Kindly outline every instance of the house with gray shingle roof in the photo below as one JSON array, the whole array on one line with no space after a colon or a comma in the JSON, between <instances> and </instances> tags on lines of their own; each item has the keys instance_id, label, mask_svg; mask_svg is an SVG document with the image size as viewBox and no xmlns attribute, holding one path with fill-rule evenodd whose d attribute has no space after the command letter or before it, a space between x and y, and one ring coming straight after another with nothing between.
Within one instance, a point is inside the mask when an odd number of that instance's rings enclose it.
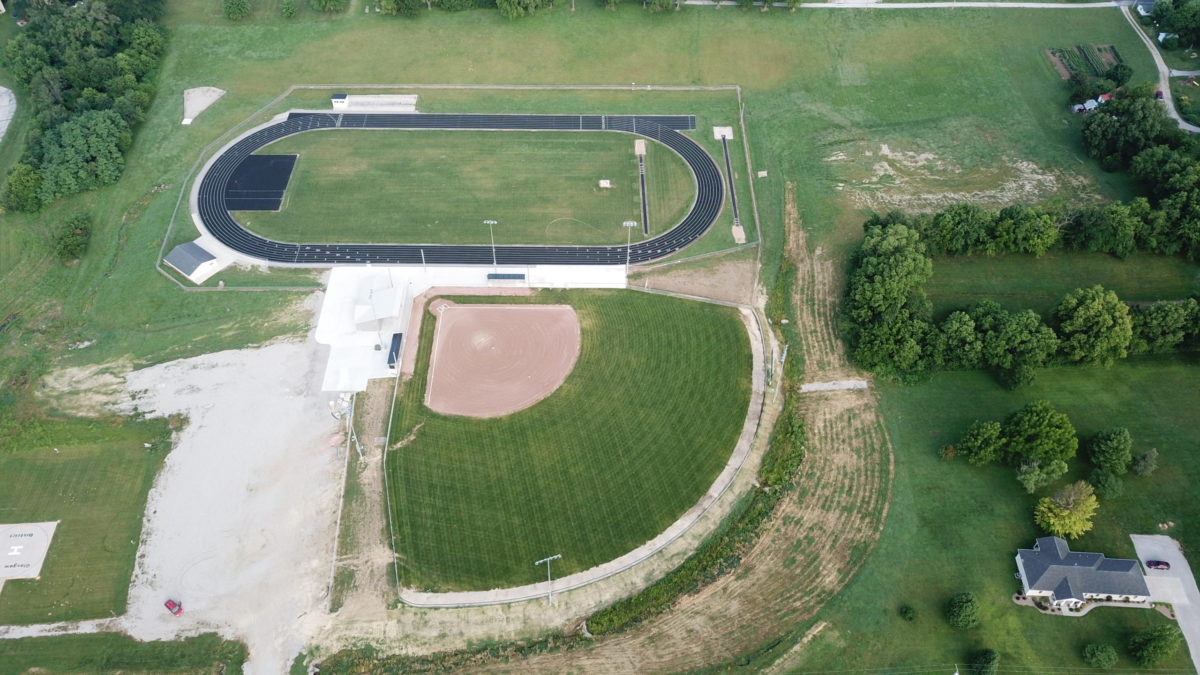
<instances>
[{"instance_id":1,"label":"house with gray shingle roof","mask_svg":"<svg viewBox=\"0 0 1200 675\"><path fill-rule=\"evenodd\" d=\"M1113 600L1135 602L1148 602L1150 594L1139 561L1129 559L1110 559L1099 553L1072 552L1066 541L1058 537L1044 537L1036 540L1033 549L1019 549L1016 556L1018 573L1025 595L1034 598L1046 598L1053 606L1064 609L1077 609L1089 600Z\"/></svg>"}]
</instances>

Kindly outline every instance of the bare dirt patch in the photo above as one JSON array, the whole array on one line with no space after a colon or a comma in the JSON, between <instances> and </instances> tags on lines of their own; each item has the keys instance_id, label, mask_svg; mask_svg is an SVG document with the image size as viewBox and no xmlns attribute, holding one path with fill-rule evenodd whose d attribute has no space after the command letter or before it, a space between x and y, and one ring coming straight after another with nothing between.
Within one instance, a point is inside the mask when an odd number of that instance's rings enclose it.
<instances>
[{"instance_id":1,"label":"bare dirt patch","mask_svg":"<svg viewBox=\"0 0 1200 675\"><path fill-rule=\"evenodd\" d=\"M182 124L186 125L191 124L198 115L213 104L227 92L215 87L198 87L184 90L184 117Z\"/></svg>"},{"instance_id":2,"label":"bare dirt patch","mask_svg":"<svg viewBox=\"0 0 1200 675\"><path fill-rule=\"evenodd\" d=\"M439 316L432 350L425 404L439 413L485 418L503 416L529 407L553 393L564 381L576 363L581 343L579 318L570 305L459 305L439 299L430 307Z\"/></svg>"},{"instance_id":3,"label":"bare dirt patch","mask_svg":"<svg viewBox=\"0 0 1200 675\"><path fill-rule=\"evenodd\" d=\"M132 362L121 360L107 363L58 369L44 376L37 393L43 399L59 410L67 411L74 415L99 416L108 412L111 407L125 400L125 377L132 368Z\"/></svg>"},{"instance_id":4,"label":"bare dirt patch","mask_svg":"<svg viewBox=\"0 0 1200 675\"><path fill-rule=\"evenodd\" d=\"M630 286L648 288L747 305L753 302L756 279L756 249L750 249L704 260L667 266L630 276Z\"/></svg>"},{"instance_id":5,"label":"bare dirt patch","mask_svg":"<svg viewBox=\"0 0 1200 675\"><path fill-rule=\"evenodd\" d=\"M1058 73L1062 80L1066 80L1070 79L1071 71L1059 56L1052 50L1045 50L1045 53L1051 64Z\"/></svg>"}]
</instances>

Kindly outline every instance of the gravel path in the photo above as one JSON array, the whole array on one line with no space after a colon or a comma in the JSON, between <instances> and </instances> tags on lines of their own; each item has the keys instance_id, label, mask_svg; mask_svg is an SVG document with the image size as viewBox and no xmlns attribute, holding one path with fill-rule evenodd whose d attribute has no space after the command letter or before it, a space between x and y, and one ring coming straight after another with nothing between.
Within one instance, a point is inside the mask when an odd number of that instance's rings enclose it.
<instances>
[{"instance_id":1,"label":"gravel path","mask_svg":"<svg viewBox=\"0 0 1200 675\"><path fill-rule=\"evenodd\" d=\"M1121 11L1132 28L1147 48L1155 62L1159 74L1158 88L1166 93L1163 102L1166 106L1168 116L1175 120L1180 128L1190 132L1200 132L1200 127L1185 122L1176 109L1173 95L1171 94L1170 83L1171 71L1166 65L1158 49L1151 39L1141 29L1137 22L1130 13L1127 6L1122 6Z\"/></svg>"}]
</instances>

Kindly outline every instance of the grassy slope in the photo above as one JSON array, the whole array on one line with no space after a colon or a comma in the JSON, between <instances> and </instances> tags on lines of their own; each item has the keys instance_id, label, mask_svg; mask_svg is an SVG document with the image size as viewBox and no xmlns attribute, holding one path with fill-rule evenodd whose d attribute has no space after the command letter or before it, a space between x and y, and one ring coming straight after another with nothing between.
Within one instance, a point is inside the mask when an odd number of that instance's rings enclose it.
<instances>
[{"instance_id":1,"label":"grassy slope","mask_svg":"<svg viewBox=\"0 0 1200 675\"><path fill-rule=\"evenodd\" d=\"M1158 522L1175 521L1179 526L1171 532L1190 551L1200 546L1200 529L1192 523L1195 510L1192 488L1200 478L1200 462L1195 431L1200 423L1200 395L1195 386L1197 366L1179 359L1130 361L1111 368L1062 368L1045 372L1033 386L1017 392L1006 392L981 373L948 373L916 386L881 385L882 401L896 450L896 483L891 517L875 553L852 583L820 616L832 625L805 649L800 669L912 666L965 660L968 651L987 646L1002 652L1005 666L1045 666L1047 654L1055 653L1054 666L1082 667L1081 648L1090 641L1110 642L1123 650L1129 632L1166 621L1154 612L1102 608L1078 619L1045 616L1012 604L1007 597L1018 588L1013 560L1016 548L1030 545L1039 533L1031 521L1036 496L1025 495L1008 467L974 468L962 461L944 462L936 457L937 448L958 438L974 418L998 419L1030 400L1044 397L1068 414L1084 437L1116 424L1130 427L1139 451L1155 446L1160 452L1160 470L1150 478L1128 477L1123 497L1102 501L1094 532L1073 543L1075 548L1124 557L1134 556L1128 533L1159 533ZM984 606L984 626L978 630L958 634L942 618L942 605L959 590L976 591ZM916 607L920 619L910 626L898 617L897 608L904 602ZM1068 478L1077 481L1091 469L1078 461ZM1186 667L1186 651L1163 667ZM1123 668L1132 662L1123 655Z\"/></svg>"},{"instance_id":2,"label":"grassy slope","mask_svg":"<svg viewBox=\"0 0 1200 675\"><path fill-rule=\"evenodd\" d=\"M424 367L409 382L399 404L393 440L404 438L420 423L414 440L388 458L403 584L417 588L480 589L537 582L544 572L531 561L559 552L564 558L555 564L555 575L570 574L617 557L653 537L695 503L726 463L742 425L749 396L749 346L742 323L730 309L630 292L539 294L537 302L569 302L579 312L583 341L580 358L559 391L527 410L489 421L439 416L423 409ZM422 361L428 357L433 320L422 325Z\"/></svg>"},{"instance_id":3,"label":"grassy slope","mask_svg":"<svg viewBox=\"0 0 1200 675\"><path fill-rule=\"evenodd\" d=\"M0 594L0 624L45 622L105 617L123 612L142 524L142 514L148 491L170 444L165 420L112 427L110 422L50 424L21 443L28 449L0 456L0 521L14 523L60 520L39 579L8 581ZM153 443L152 449L143 448L143 443Z\"/></svg>"},{"instance_id":4,"label":"grassy slope","mask_svg":"<svg viewBox=\"0 0 1200 675\"><path fill-rule=\"evenodd\" d=\"M1185 298L1200 292L1200 266L1180 258L1138 254L1125 261L1103 254L1055 252L1038 259L1030 256L970 257L937 258L934 263L934 275L926 288L934 307L934 315L939 318L950 311L970 306L983 299L995 300L1011 310L1031 308L1048 317L1066 293L1077 288L1100 284L1116 292L1125 301L1134 302Z\"/></svg>"},{"instance_id":5,"label":"grassy slope","mask_svg":"<svg viewBox=\"0 0 1200 675\"><path fill-rule=\"evenodd\" d=\"M322 241L364 243L488 243L488 230L480 224L484 217L500 221L495 230L497 244L602 244L625 243L624 220L641 221L637 160L630 135L617 133L402 131L327 131L288 138L262 149L263 154L300 154L281 212L245 212L234 215L255 232L281 241L308 242ZM695 184L684 162L668 150L656 154L655 176L678 190L672 195L664 189L653 199L655 234L667 228L665 218L691 204ZM610 190L597 187L601 178L613 181Z\"/></svg>"},{"instance_id":6,"label":"grassy slope","mask_svg":"<svg viewBox=\"0 0 1200 675\"><path fill-rule=\"evenodd\" d=\"M34 670L45 673L111 673L117 671L128 673L239 673L246 658L246 648L239 643L227 641L213 632L174 642L138 642L124 635L110 634L91 634L0 640L0 673L22 673Z\"/></svg>"}]
</instances>

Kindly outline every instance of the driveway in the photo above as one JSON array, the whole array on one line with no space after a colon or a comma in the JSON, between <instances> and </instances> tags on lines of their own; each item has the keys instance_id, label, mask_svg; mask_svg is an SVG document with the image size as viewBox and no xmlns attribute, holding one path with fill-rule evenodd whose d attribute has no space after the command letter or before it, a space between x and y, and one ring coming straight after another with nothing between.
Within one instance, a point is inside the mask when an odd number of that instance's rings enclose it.
<instances>
[{"instance_id":1,"label":"driveway","mask_svg":"<svg viewBox=\"0 0 1200 675\"><path fill-rule=\"evenodd\" d=\"M1200 594L1193 574L1177 543L1166 535L1131 535L1138 557L1144 565L1147 560L1159 560L1169 562L1171 570L1147 570L1146 578L1152 601L1171 603L1174 607L1178 623L1187 642L1194 666L1200 673Z\"/></svg>"}]
</instances>

